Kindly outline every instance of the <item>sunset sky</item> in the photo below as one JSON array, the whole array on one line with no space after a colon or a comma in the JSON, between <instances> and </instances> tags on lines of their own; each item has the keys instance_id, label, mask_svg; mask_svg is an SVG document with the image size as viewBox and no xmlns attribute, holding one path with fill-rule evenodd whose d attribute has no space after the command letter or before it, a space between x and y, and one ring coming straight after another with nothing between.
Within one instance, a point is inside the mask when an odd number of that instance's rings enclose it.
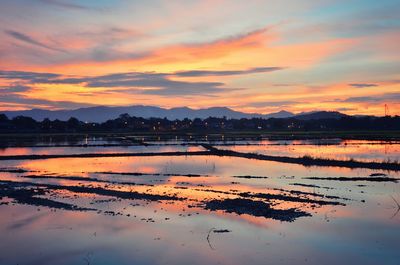
<instances>
[{"instance_id":1,"label":"sunset sky","mask_svg":"<svg viewBox=\"0 0 400 265\"><path fill-rule=\"evenodd\" d=\"M284 110L295 112L318 110L335 110L350 114L384 115L384 104L388 104L391 115L400 115L400 0L247 0L162 1L150 0L0 0L0 110L15 110L36 108L53 109L68 109L99 105L151 105L165 107L182 107L203 108L215 106L226 106L240 111L266 113Z\"/></svg>"}]
</instances>

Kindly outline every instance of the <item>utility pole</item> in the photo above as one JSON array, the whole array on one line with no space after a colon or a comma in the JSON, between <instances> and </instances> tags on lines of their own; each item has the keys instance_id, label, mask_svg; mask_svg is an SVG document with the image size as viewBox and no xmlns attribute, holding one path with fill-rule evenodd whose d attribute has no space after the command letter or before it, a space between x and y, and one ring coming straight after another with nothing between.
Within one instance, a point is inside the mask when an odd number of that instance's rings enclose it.
<instances>
[{"instance_id":1,"label":"utility pole","mask_svg":"<svg viewBox=\"0 0 400 265\"><path fill-rule=\"evenodd\" d=\"M389 108L387 104L385 104L384 107L385 117L389 116Z\"/></svg>"}]
</instances>

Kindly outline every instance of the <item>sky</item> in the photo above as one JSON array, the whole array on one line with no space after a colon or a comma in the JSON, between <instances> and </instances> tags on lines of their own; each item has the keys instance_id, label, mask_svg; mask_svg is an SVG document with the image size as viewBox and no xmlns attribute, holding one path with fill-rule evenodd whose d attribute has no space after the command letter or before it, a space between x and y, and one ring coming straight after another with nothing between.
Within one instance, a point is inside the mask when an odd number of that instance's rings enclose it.
<instances>
[{"instance_id":1,"label":"sky","mask_svg":"<svg viewBox=\"0 0 400 265\"><path fill-rule=\"evenodd\" d=\"M226 107L245 112L269 113L284 110L296 113L319 110L339 111L348 114L384 115L385 103L389 108L389 115L400 115L400 0L247 0L184 0L180 1L142 0L0 0L0 110L47 109L71 109L101 105L116 106L149 105L169 108L187 106L193 108Z\"/></svg>"}]
</instances>

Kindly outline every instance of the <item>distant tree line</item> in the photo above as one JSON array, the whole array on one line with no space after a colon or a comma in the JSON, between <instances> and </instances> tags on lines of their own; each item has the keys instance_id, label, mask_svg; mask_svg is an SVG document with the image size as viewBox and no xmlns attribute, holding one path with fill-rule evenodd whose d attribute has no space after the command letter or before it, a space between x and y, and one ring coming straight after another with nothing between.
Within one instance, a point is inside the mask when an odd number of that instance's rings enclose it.
<instances>
[{"instance_id":1,"label":"distant tree line","mask_svg":"<svg viewBox=\"0 0 400 265\"><path fill-rule=\"evenodd\" d=\"M117 118L101 123L82 122L75 118L71 118L67 121L53 120L45 119L39 122L29 117L20 116L10 119L5 114L0 114L0 133L48 133L81 132L186 132L210 132L233 131L255 131L259 130L270 131L336 131L345 130L358 131L373 130L377 131L382 130L400 130L400 116L374 117L361 117L347 116L335 119L302 120L294 118L270 118L268 119L256 118L231 119L210 117L205 119L194 118L196 119L171 120L159 118L151 118L147 119L138 117L132 117L127 114L122 114Z\"/></svg>"}]
</instances>

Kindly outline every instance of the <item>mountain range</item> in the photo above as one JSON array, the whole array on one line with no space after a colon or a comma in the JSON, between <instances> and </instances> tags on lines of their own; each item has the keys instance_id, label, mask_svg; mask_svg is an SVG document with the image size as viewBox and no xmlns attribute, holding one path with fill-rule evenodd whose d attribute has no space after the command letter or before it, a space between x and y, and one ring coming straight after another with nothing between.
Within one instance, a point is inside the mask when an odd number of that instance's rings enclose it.
<instances>
[{"instance_id":1,"label":"mountain range","mask_svg":"<svg viewBox=\"0 0 400 265\"><path fill-rule=\"evenodd\" d=\"M331 118L338 119L346 115L339 112L329 111L318 111L296 114L284 110L274 113L267 114L247 113L236 111L226 107L214 107L202 109L193 109L186 107L172 108L170 109L152 106L134 105L135 106L117 107L101 106L82 108L71 110L54 110L36 109L17 111L5 111L1 112L9 118L13 118L17 116L25 116L30 117L38 121L41 121L46 118L53 120L57 119L65 121L72 117L82 121L91 122L104 122L110 119L115 119L121 114L127 113L132 116L147 118L166 118L170 120L190 118L188 119L200 118L202 119L210 117L223 117L236 119L245 118L262 118L266 119L271 118L287 118L294 117L305 120Z\"/></svg>"}]
</instances>

